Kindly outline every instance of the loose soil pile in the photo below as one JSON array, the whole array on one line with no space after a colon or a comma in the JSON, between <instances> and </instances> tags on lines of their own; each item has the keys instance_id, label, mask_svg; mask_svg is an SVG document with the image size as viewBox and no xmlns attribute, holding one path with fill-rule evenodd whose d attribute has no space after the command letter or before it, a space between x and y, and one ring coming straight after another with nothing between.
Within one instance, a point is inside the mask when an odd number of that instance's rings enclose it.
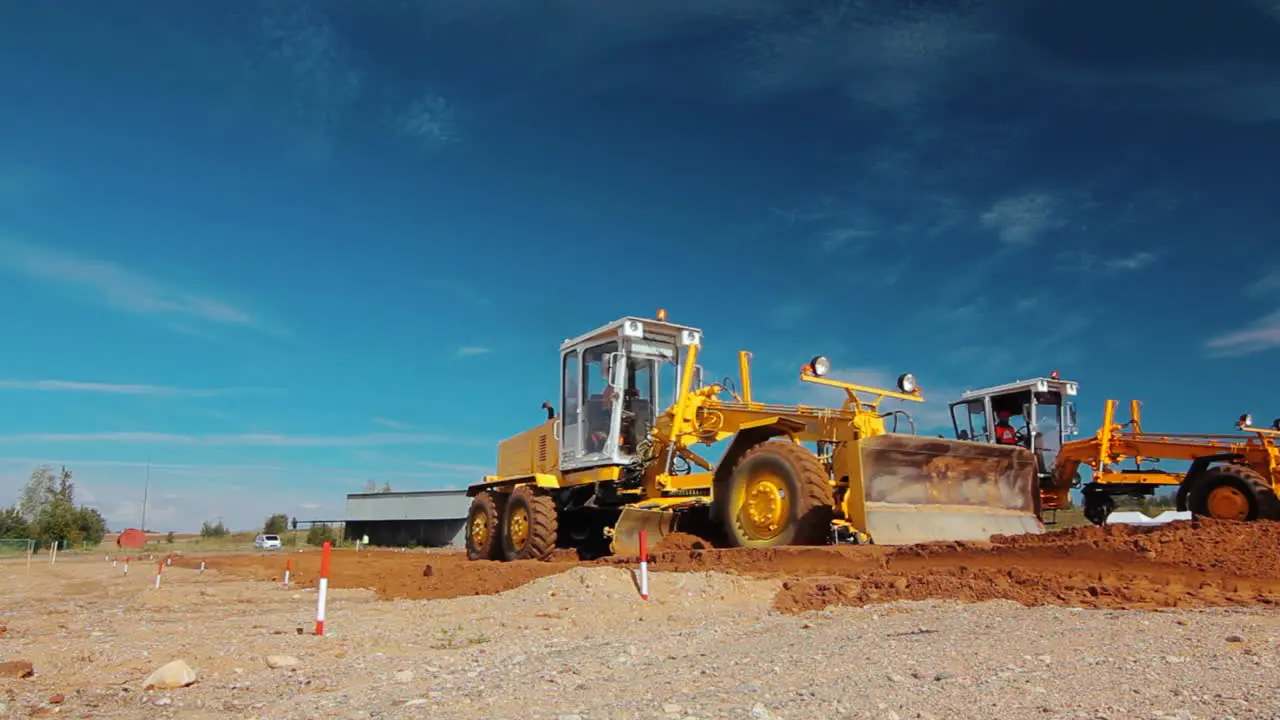
<instances>
[{"instance_id":1,"label":"loose soil pile","mask_svg":"<svg viewBox=\"0 0 1280 720\"><path fill-rule=\"evenodd\" d=\"M754 577L776 577L784 580L773 605L783 612L797 612L841 604L861 605L899 600L949 599L971 602L1005 598L1022 604L1137 609L1280 604L1280 522L1239 523L1201 520L1156 527L1087 527L1037 535L994 537L990 543L947 543L902 547L854 546L763 549L707 549L700 539L679 534L667 537L653 549L650 566L654 572L725 572ZM381 598L433 599L504 592L541 577L586 565L634 565L635 558L611 558L581 563L562 553L548 562L469 562L462 553L418 553L379 551L333 551L331 586L373 589ZM256 579L280 581L287 556L293 564L292 580L302 587L314 587L319 567L318 551L281 555L209 557L209 568ZM198 568L200 558L188 557L178 562Z\"/></svg>"}]
</instances>

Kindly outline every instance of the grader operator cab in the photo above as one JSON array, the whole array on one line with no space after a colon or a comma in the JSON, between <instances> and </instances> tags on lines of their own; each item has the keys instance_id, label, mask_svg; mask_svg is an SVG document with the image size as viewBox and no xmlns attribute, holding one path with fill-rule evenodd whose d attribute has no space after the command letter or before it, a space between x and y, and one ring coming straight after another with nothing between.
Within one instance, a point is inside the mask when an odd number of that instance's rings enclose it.
<instances>
[{"instance_id":1,"label":"grader operator cab","mask_svg":"<svg viewBox=\"0 0 1280 720\"><path fill-rule=\"evenodd\" d=\"M646 530L655 543L671 531L687 532L730 547L766 547L848 541L887 544L986 539L992 535L1044 532L1036 513L1036 467L1030 450L886 432L885 418L904 411L880 411L882 400L924 401L912 375L901 375L897 392L832 380L829 360L817 356L801 369L800 380L844 391L840 408L769 404L752 395L749 352L739 352L740 381L704 385L698 359L703 334L696 328L667 322L665 310L652 319L625 317L560 344L560 417L549 402L542 424L499 442L496 472L467 489L473 500L465 529L469 558L500 560L545 559L557 548L573 548L586 555L637 553L639 530ZM723 456L715 463L692 451L693 446L723 444Z\"/></svg>"},{"instance_id":2,"label":"grader operator cab","mask_svg":"<svg viewBox=\"0 0 1280 720\"><path fill-rule=\"evenodd\" d=\"M1077 382L1063 380L1055 369L1048 377L1037 377L965 392L949 406L957 440L1024 447L1033 452L1035 457L1041 515L1062 509L1068 506L1070 490L1080 484L1078 474L1064 486L1056 481L1054 472L1059 452L1071 437L1078 434L1076 409L1072 398L1078 394Z\"/></svg>"}]
</instances>

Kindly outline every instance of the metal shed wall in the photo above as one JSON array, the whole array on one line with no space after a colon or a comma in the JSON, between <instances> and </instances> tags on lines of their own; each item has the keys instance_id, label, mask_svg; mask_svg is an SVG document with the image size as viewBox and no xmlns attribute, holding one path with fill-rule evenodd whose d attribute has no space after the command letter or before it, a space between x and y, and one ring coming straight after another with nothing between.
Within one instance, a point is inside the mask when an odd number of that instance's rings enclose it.
<instances>
[{"instance_id":1,"label":"metal shed wall","mask_svg":"<svg viewBox=\"0 0 1280 720\"><path fill-rule=\"evenodd\" d=\"M350 540L367 535L373 546L394 546L459 547L464 543L463 530L470 501L463 490L349 494L347 498L345 536Z\"/></svg>"},{"instance_id":2,"label":"metal shed wall","mask_svg":"<svg viewBox=\"0 0 1280 720\"><path fill-rule=\"evenodd\" d=\"M466 516L471 502L463 490L451 491L432 491L348 494L347 498L346 521L413 520L463 520Z\"/></svg>"}]
</instances>

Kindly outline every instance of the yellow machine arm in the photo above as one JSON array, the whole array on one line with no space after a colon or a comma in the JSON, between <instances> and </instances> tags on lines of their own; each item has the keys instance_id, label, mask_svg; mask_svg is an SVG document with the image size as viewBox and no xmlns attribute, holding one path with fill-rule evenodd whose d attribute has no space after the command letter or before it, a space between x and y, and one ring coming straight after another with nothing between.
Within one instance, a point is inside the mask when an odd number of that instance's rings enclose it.
<instances>
[{"instance_id":1,"label":"yellow machine arm","mask_svg":"<svg viewBox=\"0 0 1280 720\"><path fill-rule=\"evenodd\" d=\"M1137 469L1147 459L1187 461L1214 454L1241 454L1247 456L1269 451L1272 457L1280 431L1246 426L1241 428L1255 437L1223 434L1152 434L1142 431L1140 402L1135 400L1130 401L1131 418L1127 423L1119 424L1114 421L1116 401L1108 399L1105 404L1102 424L1094 437L1064 443L1057 457L1053 472L1054 484L1059 487L1068 487L1082 464L1090 467L1094 474L1094 482L1107 483L1174 485L1181 482L1183 475L1179 473L1113 472L1110 467L1131 458Z\"/></svg>"}]
</instances>

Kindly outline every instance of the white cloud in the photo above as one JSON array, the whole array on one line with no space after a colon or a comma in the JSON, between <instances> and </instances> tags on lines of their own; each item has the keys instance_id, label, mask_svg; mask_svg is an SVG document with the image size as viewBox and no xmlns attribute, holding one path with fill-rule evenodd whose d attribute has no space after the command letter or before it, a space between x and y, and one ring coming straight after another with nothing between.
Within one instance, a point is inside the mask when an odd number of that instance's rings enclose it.
<instances>
[{"instance_id":1,"label":"white cloud","mask_svg":"<svg viewBox=\"0 0 1280 720\"><path fill-rule=\"evenodd\" d=\"M463 346L458 348L456 353L458 357L467 357L485 354L491 352L491 348L476 346Z\"/></svg>"},{"instance_id":2,"label":"white cloud","mask_svg":"<svg viewBox=\"0 0 1280 720\"><path fill-rule=\"evenodd\" d=\"M420 461L415 464L420 466L438 470L456 472L467 475L480 475L494 472L492 467L478 465L446 463L431 461Z\"/></svg>"},{"instance_id":3,"label":"white cloud","mask_svg":"<svg viewBox=\"0 0 1280 720\"><path fill-rule=\"evenodd\" d=\"M1105 261L1104 266L1106 269L1114 272L1138 270L1148 266L1157 260L1157 254L1150 252L1143 251Z\"/></svg>"},{"instance_id":4,"label":"white cloud","mask_svg":"<svg viewBox=\"0 0 1280 720\"><path fill-rule=\"evenodd\" d=\"M238 392L238 389L192 389L158 385L108 383L49 379L47 380L0 380L0 390L17 390L51 392L81 392L111 394L162 396L201 396L206 397L224 395Z\"/></svg>"},{"instance_id":5,"label":"white cloud","mask_svg":"<svg viewBox=\"0 0 1280 720\"><path fill-rule=\"evenodd\" d=\"M51 281L85 292L99 302L125 312L162 318L179 323L197 321L223 326L265 329L258 319L234 305L211 297L193 294L148 277L112 262L79 257L11 239L0 238L0 269L37 279Z\"/></svg>"},{"instance_id":6,"label":"white cloud","mask_svg":"<svg viewBox=\"0 0 1280 720\"><path fill-rule=\"evenodd\" d=\"M394 123L396 130L399 134L412 139L420 148L432 150L457 141L456 109L447 99L433 93L427 93L411 102L401 111L395 115Z\"/></svg>"},{"instance_id":7,"label":"white cloud","mask_svg":"<svg viewBox=\"0 0 1280 720\"><path fill-rule=\"evenodd\" d=\"M762 16L750 43L748 71L738 79L738 89L748 97L755 98L826 89L841 91L852 100L878 108L905 113L956 94L986 68L999 68L1001 57L996 51L1001 39L981 13L973 14L955 8L894 10L892 5L871 8L862 3L840 1L809 5L810 12L796 13L789 23ZM955 72L960 63L966 68L964 73Z\"/></svg>"},{"instance_id":8,"label":"white cloud","mask_svg":"<svg viewBox=\"0 0 1280 720\"><path fill-rule=\"evenodd\" d=\"M412 428L412 426L405 423L390 419L378 417L371 419L373 423L395 430L407 430Z\"/></svg>"},{"instance_id":9,"label":"white cloud","mask_svg":"<svg viewBox=\"0 0 1280 720\"><path fill-rule=\"evenodd\" d=\"M1272 270L1249 285L1246 289L1247 293L1253 295L1261 295L1276 291L1280 291L1280 266Z\"/></svg>"},{"instance_id":10,"label":"white cloud","mask_svg":"<svg viewBox=\"0 0 1280 720\"><path fill-rule=\"evenodd\" d=\"M1226 333L1210 339L1206 344L1212 354L1221 357L1237 357L1280 348L1280 310L1260 319L1247 327Z\"/></svg>"},{"instance_id":11,"label":"white cloud","mask_svg":"<svg viewBox=\"0 0 1280 720\"><path fill-rule=\"evenodd\" d=\"M137 444L207 446L318 447L360 447L428 443L478 444L483 445L489 442L456 438L449 436L420 433L378 433L344 436L267 434L209 434L205 435L122 431L118 432L56 433L28 433L0 435L0 444L45 443L91 443L95 442Z\"/></svg>"},{"instance_id":12,"label":"white cloud","mask_svg":"<svg viewBox=\"0 0 1280 720\"><path fill-rule=\"evenodd\" d=\"M980 221L983 226L997 231L1002 242L1012 245L1026 245L1034 243L1043 233L1059 228L1064 224L1057 216L1059 202L1047 193L1031 192L999 200L980 216Z\"/></svg>"}]
</instances>

